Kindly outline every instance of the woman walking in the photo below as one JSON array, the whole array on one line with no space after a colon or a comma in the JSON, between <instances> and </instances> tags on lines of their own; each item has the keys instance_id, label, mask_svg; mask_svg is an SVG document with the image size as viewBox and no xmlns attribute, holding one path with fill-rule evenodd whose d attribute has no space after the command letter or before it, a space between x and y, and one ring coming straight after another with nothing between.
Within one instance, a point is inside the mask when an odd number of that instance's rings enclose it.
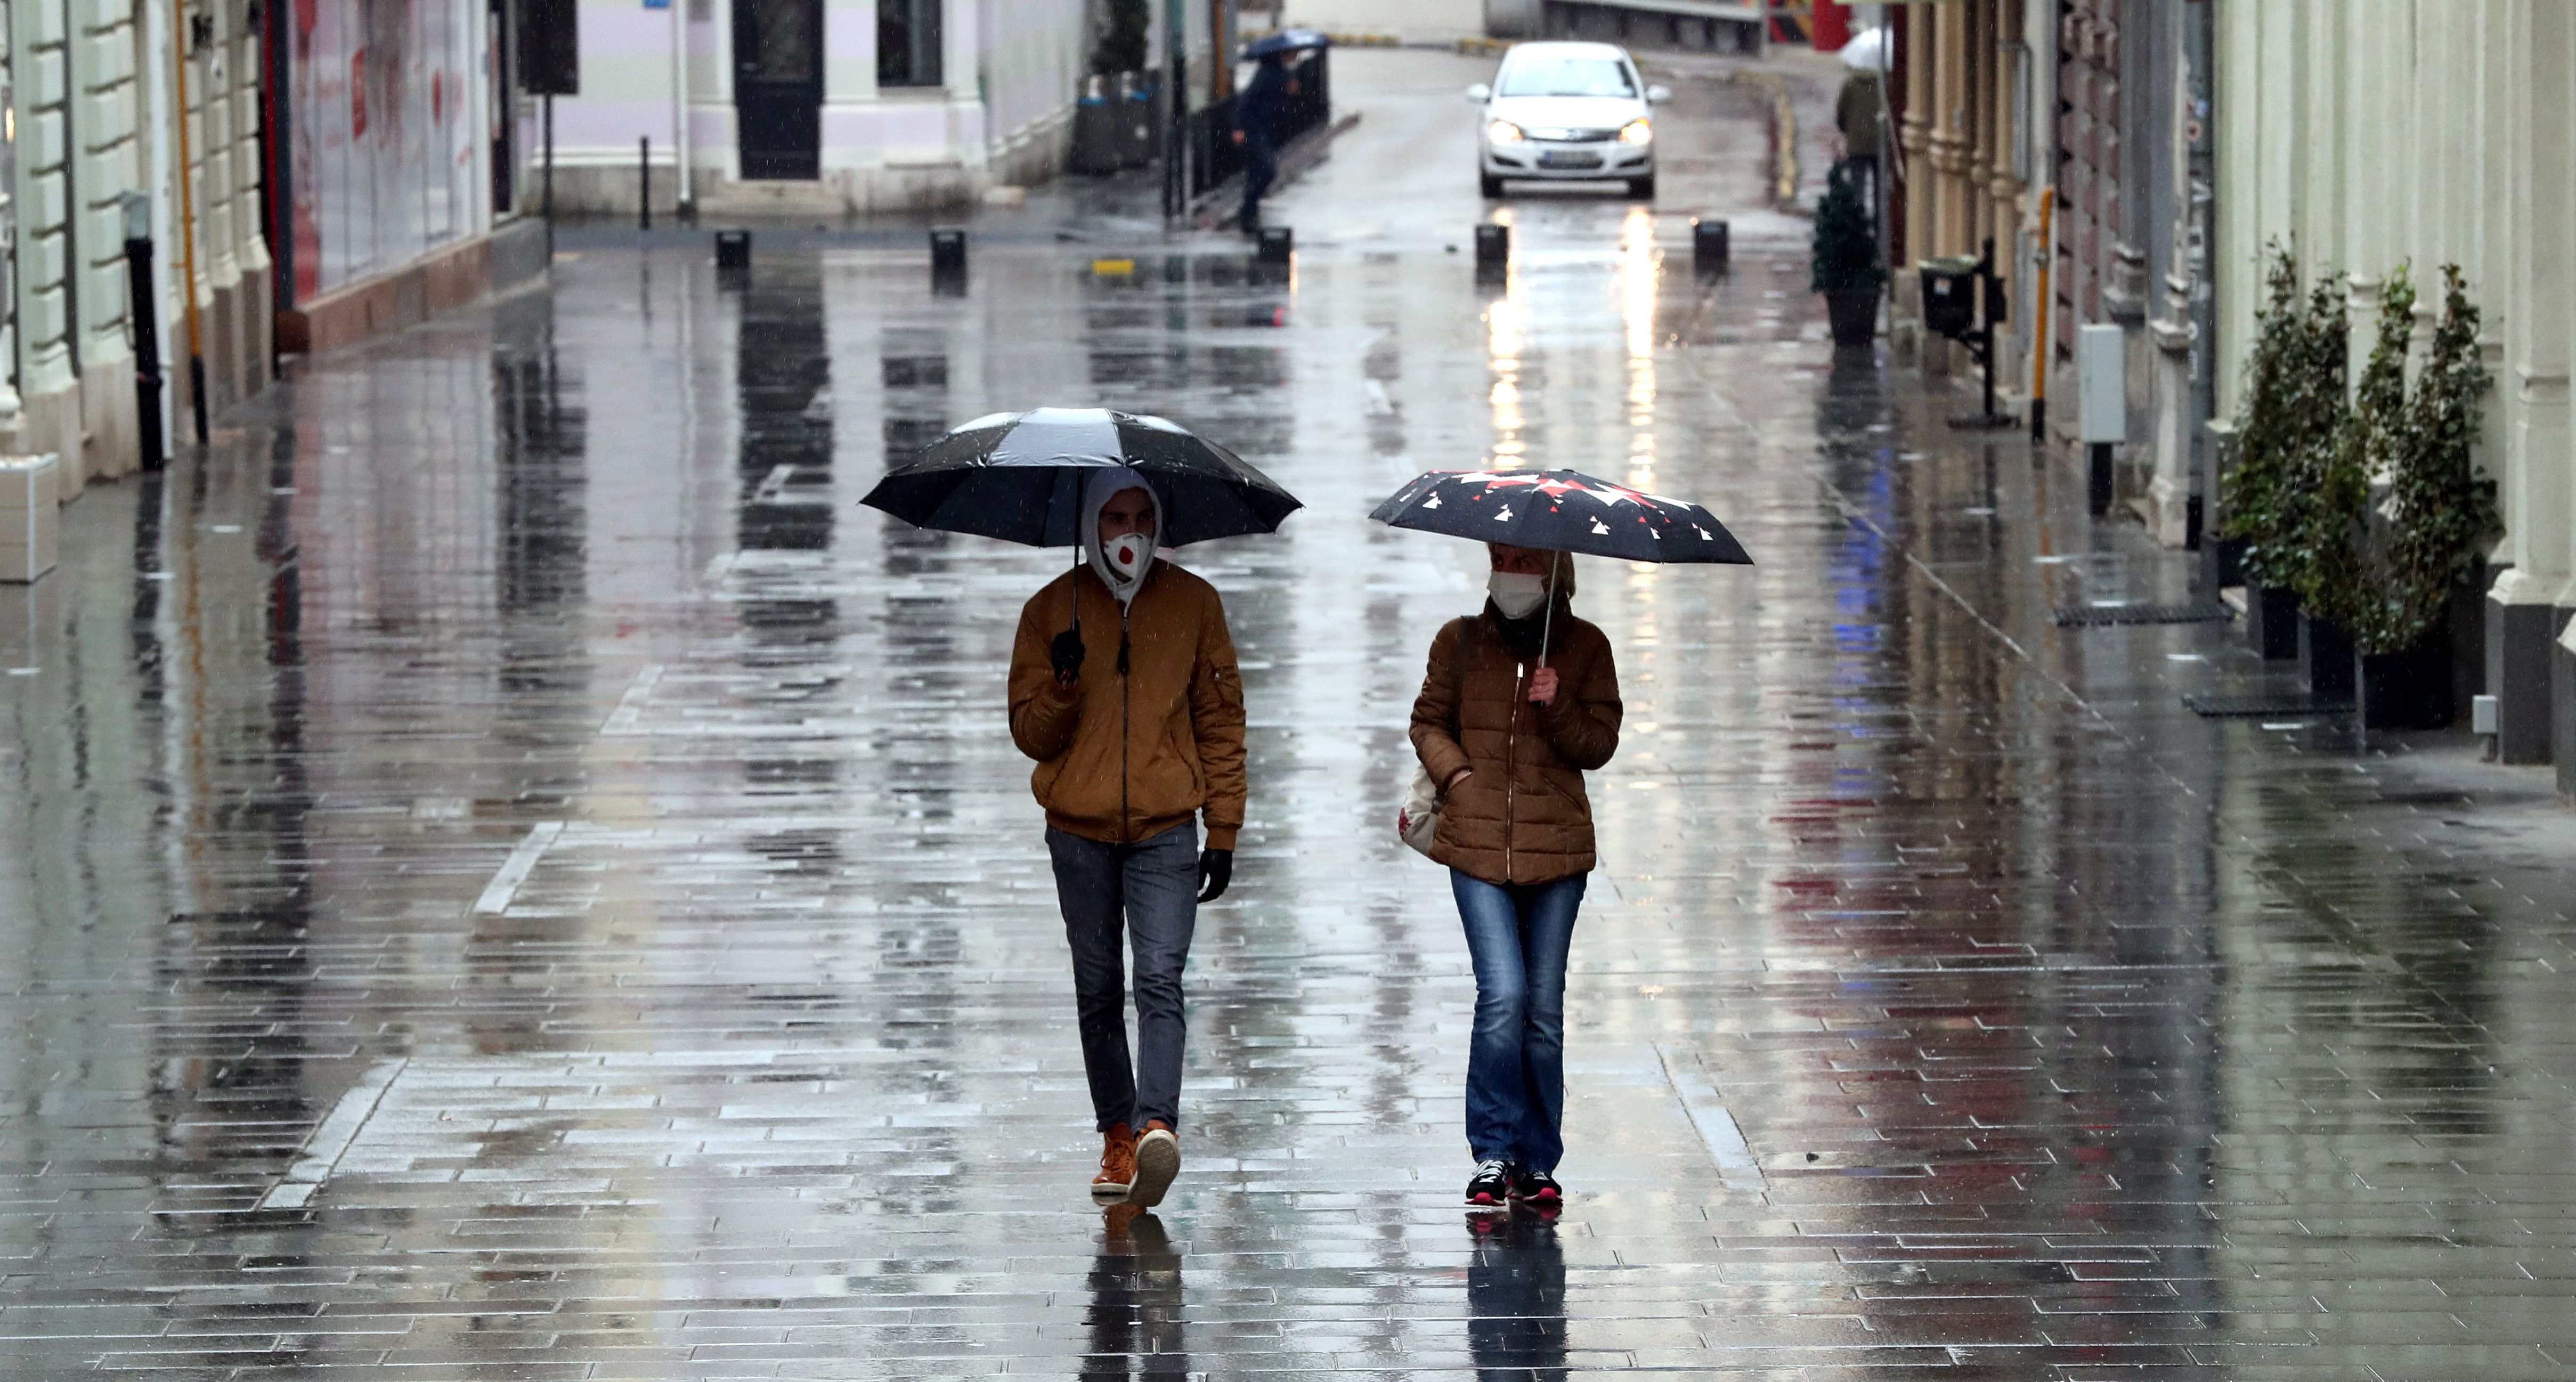
<instances>
[{"instance_id":1,"label":"woman walking","mask_svg":"<svg viewBox=\"0 0 2576 1382\"><path fill-rule=\"evenodd\" d=\"M1449 868L1478 987L1466 1093L1466 1130L1476 1169L1465 1194L1469 1205L1500 1206L1515 1197L1546 1207L1562 1200L1553 1173L1562 1156L1564 981L1574 922L1595 857L1594 834L1582 773L1604 766L1616 749L1622 713L1611 646L1598 627L1571 614L1572 560L1558 553L1492 544L1488 602L1480 614L1453 620L1435 637L1410 736L1423 767L1444 796L1430 857Z\"/></svg>"}]
</instances>

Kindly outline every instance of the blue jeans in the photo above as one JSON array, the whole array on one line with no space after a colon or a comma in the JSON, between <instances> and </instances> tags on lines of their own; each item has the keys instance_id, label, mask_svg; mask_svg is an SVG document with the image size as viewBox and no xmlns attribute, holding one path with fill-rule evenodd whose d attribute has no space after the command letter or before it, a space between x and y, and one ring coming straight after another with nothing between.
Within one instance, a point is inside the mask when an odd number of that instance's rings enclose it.
<instances>
[{"instance_id":1,"label":"blue jeans","mask_svg":"<svg viewBox=\"0 0 2576 1382\"><path fill-rule=\"evenodd\" d=\"M1466 1126L1471 1152L1478 1161L1499 1159L1551 1173L1562 1157L1564 983L1572 931L1588 877L1580 874L1538 885L1495 885L1452 869L1452 881L1478 986L1466 1092Z\"/></svg>"},{"instance_id":2,"label":"blue jeans","mask_svg":"<svg viewBox=\"0 0 2576 1382\"><path fill-rule=\"evenodd\" d=\"M1186 1029L1181 979L1194 931L1199 853L1196 824L1185 824L1129 846L1095 842L1052 827L1046 831L1073 963L1079 1033L1097 1125L1103 1131L1122 1123L1141 1133L1147 1120L1158 1119L1177 1130ZM1122 939L1131 951L1139 1049L1131 1063L1125 1016L1126 959L1120 954Z\"/></svg>"}]
</instances>

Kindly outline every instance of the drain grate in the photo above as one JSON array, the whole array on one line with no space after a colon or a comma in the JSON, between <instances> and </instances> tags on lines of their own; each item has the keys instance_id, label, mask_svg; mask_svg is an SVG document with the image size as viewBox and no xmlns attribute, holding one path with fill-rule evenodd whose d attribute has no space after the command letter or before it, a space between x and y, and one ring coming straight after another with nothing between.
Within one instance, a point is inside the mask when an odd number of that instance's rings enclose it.
<instances>
[{"instance_id":1,"label":"drain grate","mask_svg":"<svg viewBox=\"0 0 2576 1382\"><path fill-rule=\"evenodd\" d=\"M2141 604L2059 607L2053 611L2053 623L2060 627L2096 627L2224 622L2234 617L2228 606L2217 602L2195 602L2183 604Z\"/></svg>"},{"instance_id":2,"label":"drain grate","mask_svg":"<svg viewBox=\"0 0 2576 1382\"><path fill-rule=\"evenodd\" d=\"M2197 715L2207 718L2293 718L2302 716L2346 714L2355 710L2354 702L2347 700L2321 700L2310 698L2184 694L2183 704Z\"/></svg>"}]
</instances>

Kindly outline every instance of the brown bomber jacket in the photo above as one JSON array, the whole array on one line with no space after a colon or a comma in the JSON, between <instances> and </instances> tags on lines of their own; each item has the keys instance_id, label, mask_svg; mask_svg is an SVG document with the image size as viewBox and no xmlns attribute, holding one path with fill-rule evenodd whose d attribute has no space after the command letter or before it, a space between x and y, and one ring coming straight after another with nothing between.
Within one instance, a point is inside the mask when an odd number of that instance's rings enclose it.
<instances>
[{"instance_id":1,"label":"brown bomber jacket","mask_svg":"<svg viewBox=\"0 0 2576 1382\"><path fill-rule=\"evenodd\" d=\"M1433 860L1495 884L1536 884L1587 872L1595 866L1595 836L1582 773L1604 766L1616 750L1622 713L1612 650L1598 627L1560 610L1550 663L1559 673L1559 693L1548 707L1527 703L1528 669L1505 647L1488 614L1455 619L1436 636L1409 732L1420 760L1435 785L1462 767L1474 770L1445 799L1431 851Z\"/></svg>"},{"instance_id":2,"label":"brown bomber jacket","mask_svg":"<svg viewBox=\"0 0 2576 1382\"><path fill-rule=\"evenodd\" d=\"M1243 695L1237 661L1218 594L1205 580L1166 560L1157 560L1127 611L1087 566L1059 577L1030 599L1020 620L1009 676L1009 722L1015 745L1038 762L1031 785L1050 826L1108 844L1141 842L1204 813L1208 848L1233 849L1246 805ZM1049 656L1050 641L1068 626L1074 598L1079 598L1085 657L1081 674L1070 691L1057 687ZM1118 669L1123 613L1129 653L1127 674Z\"/></svg>"}]
</instances>

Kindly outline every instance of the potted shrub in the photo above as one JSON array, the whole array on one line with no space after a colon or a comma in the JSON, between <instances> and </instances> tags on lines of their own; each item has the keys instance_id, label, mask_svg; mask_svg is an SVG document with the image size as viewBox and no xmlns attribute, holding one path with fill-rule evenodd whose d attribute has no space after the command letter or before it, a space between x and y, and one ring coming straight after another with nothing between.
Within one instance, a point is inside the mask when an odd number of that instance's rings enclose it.
<instances>
[{"instance_id":1,"label":"potted shrub","mask_svg":"<svg viewBox=\"0 0 2576 1382\"><path fill-rule=\"evenodd\" d=\"M2478 574L2484 550L2500 528L2494 481L2477 474L2471 451L2482 421L2481 400L2492 381L2478 354L2479 311L2469 300L2457 265L2442 268L2444 304L2427 356L2390 447L2383 536L2372 552L2377 601L2367 617L2355 624L2360 705L2365 728L2437 728L2454 718L2448 612L2462 587Z\"/></svg>"},{"instance_id":2,"label":"potted shrub","mask_svg":"<svg viewBox=\"0 0 2576 1382\"><path fill-rule=\"evenodd\" d=\"M2268 301L2261 313L2236 424L2235 462L2225 480L2221 535L2241 541L2248 600L2248 636L2257 652L2269 660L2299 656L2298 592L2304 581L2311 512L2307 501L2345 413L2347 326L2342 296L2329 273L2303 296L2296 256L2275 241L2267 274Z\"/></svg>"},{"instance_id":3,"label":"potted shrub","mask_svg":"<svg viewBox=\"0 0 2576 1382\"><path fill-rule=\"evenodd\" d=\"M2374 479L2389 470L2408 426L2405 366L2414 327L2415 288L2404 264L2386 274L2380 289L2376 337L2352 398L2299 500L2304 538L2299 573L2303 618L2301 651L2313 695L2339 697L2355 693L2355 654L2381 631L2384 601L2374 565L2371 498Z\"/></svg>"},{"instance_id":4,"label":"potted shrub","mask_svg":"<svg viewBox=\"0 0 2576 1382\"><path fill-rule=\"evenodd\" d=\"M1838 164L1829 175L1827 191L1817 207L1811 262L1811 288L1826 297L1832 339L1837 347L1867 346L1875 337L1880 295L1888 276L1879 256L1875 229L1847 165Z\"/></svg>"}]
</instances>

